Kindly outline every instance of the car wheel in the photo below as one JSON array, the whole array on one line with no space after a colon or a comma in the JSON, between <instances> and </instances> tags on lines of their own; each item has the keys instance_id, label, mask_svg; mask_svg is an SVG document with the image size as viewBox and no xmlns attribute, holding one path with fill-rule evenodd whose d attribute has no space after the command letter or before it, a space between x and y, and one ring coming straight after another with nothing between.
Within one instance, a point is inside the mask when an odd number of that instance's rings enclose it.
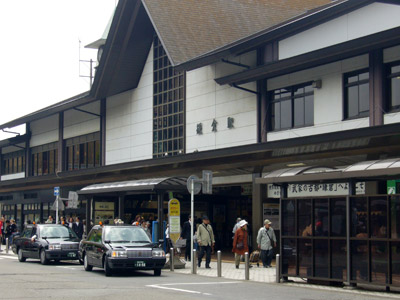
<instances>
[{"instance_id":1,"label":"car wheel","mask_svg":"<svg viewBox=\"0 0 400 300\"><path fill-rule=\"evenodd\" d=\"M109 265L108 260L107 256L106 258L105 256L104 263L104 268L105 276L109 277L110 276L112 275L112 270Z\"/></svg>"},{"instance_id":2,"label":"car wheel","mask_svg":"<svg viewBox=\"0 0 400 300\"><path fill-rule=\"evenodd\" d=\"M18 249L18 260L21 262L25 262L26 260L26 259L23 255L22 249Z\"/></svg>"},{"instance_id":3,"label":"car wheel","mask_svg":"<svg viewBox=\"0 0 400 300\"><path fill-rule=\"evenodd\" d=\"M46 254L44 249L43 248L40 252L40 261L42 265L44 265L48 264L48 259L46 258Z\"/></svg>"},{"instance_id":4,"label":"car wheel","mask_svg":"<svg viewBox=\"0 0 400 300\"><path fill-rule=\"evenodd\" d=\"M93 267L90 265L89 265L87 257L87 256L85 253L83 260L84 267L85 271L91 271Z\"/></svg>"},{"instance_id":5,"label":"car wheel","mask_svg":"<svg viewBox=\"0 0 400 300\"><path fill-rule=\"evenodd\" d=\"M154 269L154 276L160 276L161 274L161 269Z\"/></svg>"}]
</instances>

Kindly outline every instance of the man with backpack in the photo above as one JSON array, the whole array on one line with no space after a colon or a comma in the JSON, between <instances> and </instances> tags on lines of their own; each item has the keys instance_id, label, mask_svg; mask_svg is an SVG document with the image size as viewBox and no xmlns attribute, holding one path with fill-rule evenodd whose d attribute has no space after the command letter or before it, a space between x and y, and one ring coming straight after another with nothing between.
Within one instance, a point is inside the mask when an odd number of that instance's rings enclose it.
<instances>
[{"instance_id":1,"label":"man with backpack","mask_svg":"<svg viewBox=\"0 0 400 300\"><path fill-rule=\"evenodd\" d=\"M272 222L269 221L271 220L265 219L264 222L264 226L259 229L257 237L257 241L258 247L261 251L261 258L264 268L268 268L271 267L271 263L273 255L273 248L276 247L276 237L273 229L271 226Z\"/></svg>"}]
</instances>

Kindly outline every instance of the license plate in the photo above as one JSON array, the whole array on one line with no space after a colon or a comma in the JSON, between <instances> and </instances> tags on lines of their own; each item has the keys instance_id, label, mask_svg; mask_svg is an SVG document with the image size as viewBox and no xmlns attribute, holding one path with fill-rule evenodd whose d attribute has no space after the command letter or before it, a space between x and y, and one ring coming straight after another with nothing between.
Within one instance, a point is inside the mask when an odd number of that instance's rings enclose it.
<instances>
[{"instance_id":1,"label":"license plate","mask_svg":"<svg viewBox=\"0 0 400 300\"><path fill-rule=\"evenodd\" d=\"M76 253L75 253L71 252L73 253L68 253L68 255L66 256L71 257L76 257Z\"/></svg>"},{"instance_id":2,"label":"license plate","mask_svg":"<svg viewBox=\"0 0 400 300\"><path fill-rule=\"evenodd\" d=\"M136 261L135 264L136 267L145 267L146 265L147 264L143 261Z\"/></svg>"}]
</instances>

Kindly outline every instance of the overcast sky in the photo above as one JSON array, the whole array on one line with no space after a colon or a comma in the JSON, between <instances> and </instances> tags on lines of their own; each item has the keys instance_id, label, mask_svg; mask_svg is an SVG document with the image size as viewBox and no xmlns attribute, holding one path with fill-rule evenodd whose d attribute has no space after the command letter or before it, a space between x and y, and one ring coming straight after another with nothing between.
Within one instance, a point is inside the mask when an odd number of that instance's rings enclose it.
<instances>
[{"instance_id":1,"label":"overcast sky","mask_svg":"<svg viewBox=\"0 0 400 300\"><path fill-rule=\"evenodd\" d=\"M79 70L82 75L89 75L89 63L79 63L79 40L81 41L80 58L84 60L96 59L97 51L85 49L84 46L100 38L115 8L117 0L0 0L0 32L2 40L0 50L0 93L1 97L0 124L2 124L78 94L89 90L89 79L79 77ZM0 140L10 136L0 132Z\"/></svg>"}]
</instances>

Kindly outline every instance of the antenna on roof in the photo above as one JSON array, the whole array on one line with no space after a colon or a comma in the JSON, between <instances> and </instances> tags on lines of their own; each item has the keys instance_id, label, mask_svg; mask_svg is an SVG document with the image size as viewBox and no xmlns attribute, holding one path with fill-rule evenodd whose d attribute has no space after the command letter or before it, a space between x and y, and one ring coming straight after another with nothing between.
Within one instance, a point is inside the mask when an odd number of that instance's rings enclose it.
<instances>
[{"instance_id":1,"label":"antenna on roof","mask_svg":"<svg viewBox=\"0 0 400 300\"><path fill-rule=\"evenodd\" d=\"M93 71L94 67L93 62L94 62L92 59L88 60L82 60L81 57L81 41L79 38L79 77L82 77L89 78L89 84L90 88L92 87L93 77ZM84 63L86 66L89 62L89 75L87 75L81 74L81 63Z\"/></svg>"}]
</instances>

